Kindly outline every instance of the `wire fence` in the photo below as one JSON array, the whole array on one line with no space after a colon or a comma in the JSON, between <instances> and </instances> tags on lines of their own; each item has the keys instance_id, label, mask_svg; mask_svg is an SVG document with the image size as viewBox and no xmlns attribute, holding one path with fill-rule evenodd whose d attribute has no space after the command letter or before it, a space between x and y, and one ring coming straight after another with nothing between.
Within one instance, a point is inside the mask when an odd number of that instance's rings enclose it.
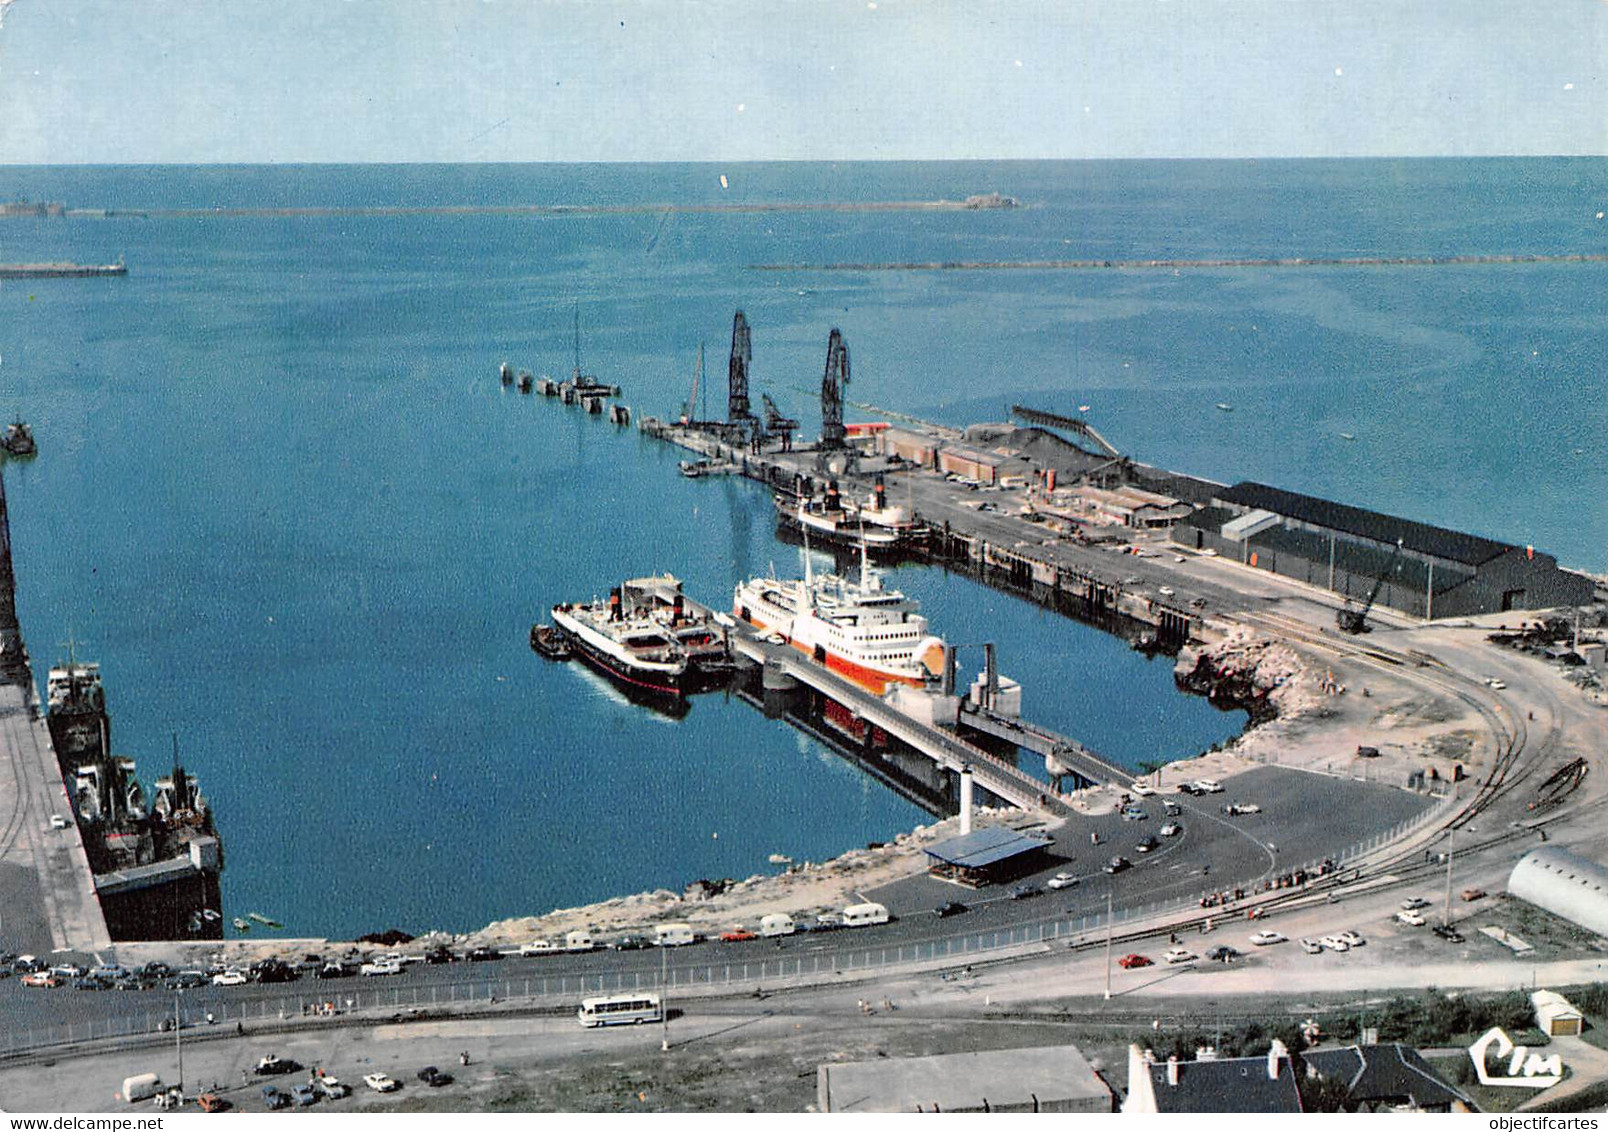
<instances>
[{"instance_id":1,"label":"wire fence","mask_svg":"<svg viewBox=\"0 0 1608 1132\"><path fill-rule=\"evenodd\" d=\"M358 979L288 985L285 993L238 996L206 987L180 995L179 1013L184 1031L354 1014L370 1018L507 1002L536 1007L575 1007L587 996L643 991L677 994L806 984L909 967L959 965L1001 957L1012 949L1089 944L1191 915L1203 918L1238 914L1269 893L1266 889L1220 905L1203 907L1198 897L1183 896L1116 907L1108 929L1105 912L1047 917L999 929L964 932L942 938L882 946L845 939L839 946L738 961L687 962L685 953L661 967L637 964L590 972L523 972L511 976L433 981ZM174 1017L173 1001L152 995L137 1008L66 1023L20 1025L14 1020L0 1032L0 1055L100 1040L161 1033ZM1439 803L1328 858L1337 867L1349 865L1448 816L1457 798L1447 795ZM1299 867L1315 879L1321 859ZM77 994L120 995L117 990Z\"/></svg>"}]
</instances>

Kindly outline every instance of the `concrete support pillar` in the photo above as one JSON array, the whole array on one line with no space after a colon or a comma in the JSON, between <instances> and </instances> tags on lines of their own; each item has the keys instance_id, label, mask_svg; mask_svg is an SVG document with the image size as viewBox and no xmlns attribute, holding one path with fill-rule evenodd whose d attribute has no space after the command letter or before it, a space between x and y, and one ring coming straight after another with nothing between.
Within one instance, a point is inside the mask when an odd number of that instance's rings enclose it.
<instances>
[{"instance_id":1,"label":"concrete support pillar","mask_svg":"<svg viewBox=\"0 0 1608 1132\"><path fill-rule=\"evenodd\" d=\"M972 822L974 783L970 766L963 766L960 775L960 835L964 836L971 832Z\"/></svg>"}]
</instances>

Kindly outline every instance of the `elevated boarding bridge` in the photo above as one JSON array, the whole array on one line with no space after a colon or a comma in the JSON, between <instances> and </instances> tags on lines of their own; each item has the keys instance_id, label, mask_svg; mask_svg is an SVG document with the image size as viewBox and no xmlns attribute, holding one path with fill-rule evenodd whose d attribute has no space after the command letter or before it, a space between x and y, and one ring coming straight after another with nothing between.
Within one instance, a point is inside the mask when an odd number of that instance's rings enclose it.
<instances>
[{"instance_id":1,"label":"elevated boarding bridge","mask_svg":"<svg viewBox=\"0 0 1608 1132\"><path fill-rule=\"evenodd\" d=\"M960 718L961 725L1006 741L1057 762L1066 768L1074 778L1087 785L1126 784L1135 777L1134 772L1109 761L1075 740L1019 718L1002 715L963 703Z\"/></svg>"},{"instance_id":2,"label":"elevated boarding bridge","mask_svg":"<svg viewBox=\"0 0 1608 1132\"><path fill-rule=\"evenodd\" d=\"M760 638L742 625L732 635L732 650L757 663L779 671L829 697L894 738L956 773L970 766L977 784L1010 804L1028 810L1060 810L1061 795L1049 785L1005 761L949 732L913 718L804 656L788 645L777 645Z\"/></svg>"}]
</instances>

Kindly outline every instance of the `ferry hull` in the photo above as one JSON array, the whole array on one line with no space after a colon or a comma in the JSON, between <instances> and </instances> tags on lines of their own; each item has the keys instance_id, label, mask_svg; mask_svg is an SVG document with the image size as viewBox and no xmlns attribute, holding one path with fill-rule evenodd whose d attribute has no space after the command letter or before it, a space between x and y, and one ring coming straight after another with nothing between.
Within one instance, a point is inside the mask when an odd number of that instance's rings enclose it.
<instances>
[{"instance_id":1,"label":"ferry hull","mask_svg":"<svg viewBox=\"0 0 1608 1132\"><path fill-rule=\"evenodd\" d=\"M874 695L882 697L892 685L901 684L919 688L925 686L925 680L887 672L866 666L831 651L824 647L795 639L788 632L783 632L786 643L825 668L842 676ZM772 627L753 614L751 609L745 618L740 607L735 611L736 615L761 632L772 631Z\"/></svg>"},{"instance_id":2,"label":"ferry hull","mask_svg":"<svg viewBox=\"0 0 1608 1132\"><path fill-rule=\"evenodd\" d=\"M686 674L674 674L641 670L627 666L624 662L596 647L582 636L561 625L559 630L571 646L572 654L594 669L627 689L642 694L680 699L686 694Z\"/></svg>"}]
</instances>

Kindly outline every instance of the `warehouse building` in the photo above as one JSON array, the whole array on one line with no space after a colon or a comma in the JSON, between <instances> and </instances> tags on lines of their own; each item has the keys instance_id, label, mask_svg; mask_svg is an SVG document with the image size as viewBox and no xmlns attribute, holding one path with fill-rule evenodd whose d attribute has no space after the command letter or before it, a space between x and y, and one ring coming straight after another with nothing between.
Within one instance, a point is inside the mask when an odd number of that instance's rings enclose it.
<instances>
[{"instance_id":1,"label":"warehouse building","mask_svg":"<svg viewBox=\"0 0 1608 1132\"><path fill-rule=\"evenodd\" d=\"M1242 563L1319 586L1362 603L1378 587L1376 603L1424 619L1586 604L1592 600L1595 587L1591 579L1559 569L1554 557L1519 546L1250 482L1219 490L1208 505L1176 523L1173 541L1195 549L1215 551Z\"/></svg>"},{"instance_id":2,"label":"warehouse building","mask_svg":"<svg viewBox=\"0 0 1608 1132\"><path fill-rule=\"evenodd\" d=\"M1600 935L1608 935L1608 871L1597 863L1560 849L1548 847L1529 852L1515 866L1508 882L1508 890L1511 895Z\"/></svg>"}]
</instances>

